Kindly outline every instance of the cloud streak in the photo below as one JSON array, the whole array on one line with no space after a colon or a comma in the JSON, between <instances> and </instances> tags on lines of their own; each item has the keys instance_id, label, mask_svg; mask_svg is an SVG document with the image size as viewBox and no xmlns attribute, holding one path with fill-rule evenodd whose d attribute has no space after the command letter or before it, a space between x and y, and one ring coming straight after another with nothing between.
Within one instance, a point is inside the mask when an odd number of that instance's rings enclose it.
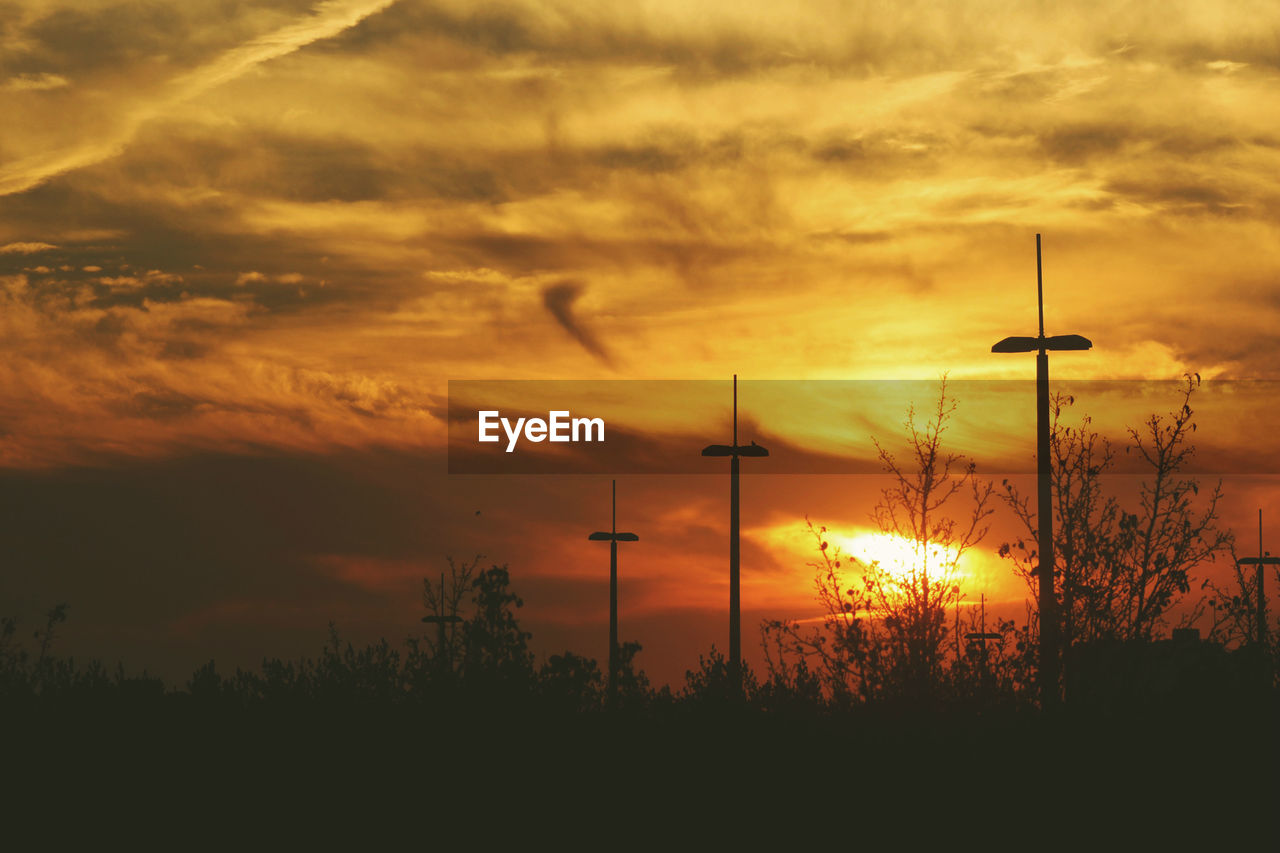
<instances>
[{"instance_id":1,"label":"cloud streak","mask_svg":"<svg viewBox=\"0 0 1280 853\"><path fill-rule=\"evenodd\" d=\"M544 305L561 327L588 352L604 363L611 364L611 359L608 352L592 331L583 325L581 319L576 316L573 307L585 290L582 284L574 282L561 282L544 288L543 295Z\"/></svg>"},{"instance_id":2,"label":"cloud streak","mask_svg":"<svg viewBox=\"0 0 1280 853\"><path fill-rule=\"evenodd\" d=\"M134 107L122 117L117 126L96 138L28 156L0 167L0 196L23 192L57 175L103 161L120 153L147 122L164 115L174 107L241 76L257 66L286 55L317 41L335 36L369 16L389 7L396 0L323 0L310 16L227 51L214 60L173 80L166 94L154 101ZM22 85L14 88L54 88L58 87Z\"/></svg>"}]
</instances>

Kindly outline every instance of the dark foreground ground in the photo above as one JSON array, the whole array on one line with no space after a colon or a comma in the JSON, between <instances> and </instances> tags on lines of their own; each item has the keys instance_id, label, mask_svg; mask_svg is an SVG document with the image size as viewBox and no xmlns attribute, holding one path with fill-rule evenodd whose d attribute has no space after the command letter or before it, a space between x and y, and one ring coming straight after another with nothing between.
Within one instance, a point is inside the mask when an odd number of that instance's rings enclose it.
<instances>
[{"instance_id":1,"label":"dark foreground ground","mask_svg":"<svg viewBox=\"0 0 1280 853\"><path fill-rule=\"evenodd\" d=\"M779 714L723 708L652 713L550 713L493 706L440 712L424 708L298 704L290 708L211 708L172 695L156 701L4 709L4 806L11 826L49 805L64 816L47 829L98 826L101 839L147 837L172 820L199 838L211 838L233 826L271 827L296 850L302 837L355 831L362 849L400 849L393 836L407 831L420 848L457 833L473 842L506 834L553 839L591 838L600 847L610 831L633 841L652 835L685 840L751 836L773 825L852 841L889 831L905 850L951 821L955 837L990 838L991 830L1018 825L1032 832L1016 848L1061 842L1091 826L1130 827L1147 839L1133 849L1151 849L1154 837L1194 820L1216 826L1214 849L1238 849L1224 840L1241 832L1275 850L1280 770L1275 737L1280 725L1274 700L1183 710L1043 714L1035 711L921 713L901 710Z\"/></svg>"}]
</instances>

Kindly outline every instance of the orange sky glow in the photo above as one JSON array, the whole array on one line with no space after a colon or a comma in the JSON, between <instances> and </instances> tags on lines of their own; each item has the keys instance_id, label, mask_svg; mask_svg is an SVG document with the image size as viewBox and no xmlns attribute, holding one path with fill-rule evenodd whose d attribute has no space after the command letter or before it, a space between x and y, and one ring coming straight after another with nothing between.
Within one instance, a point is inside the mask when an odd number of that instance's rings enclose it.
<instances>
[{"instance_id":1,"label":"orange sky glow","mask_svg":"<svg viewBox=\"0 0 1280 853\"><path fill-rule=\"evenodd\" d=\"M1267 389L1247 381L1280 379L1270 351L1280 319L1280 9L1274 3L1150 2L730 2L607 4L555 0L270 0L166 2L19 0L0 9L0 490L8 507L0 611L30 619L66 599L70 649L181 674L212 656L250 666L265 654L315 653L330 619L359 640L416 632L422 579L476 553L509 566L539 655L571 649L603 658L608 555L584 537L608 522L608 476L448 476L449 380L724 380L915 380L1032 379L1032 358L991 355L996 339L1035 332L1035 233L1044 234L1046 332L1087 334L1095 349L1053 357L1055 380L1135 380L1073 406L1118 443L1149 414L1170 412L1182 374L1201 375L1197 476L1225 479L1222 519L1251 553L1262 506L1265 535L1280 543ZM710 459L704 473L621 477L619 523L642 538L622 549L624 637L640 638L654 680L675 682L712 643L725 648L727 482ZM891 556L869 518L883 480L872 475L771 475L751 459L743 488L745 646L762 617L816 618L809 517L850 555ZM931 398L770 400L763 386L742 404L751 437L874 464L872 437L898 449L908 404L927 411ZM959 392L952 439L994 477L1029 465L1035 412L985 400ZM966 607L984 594L998 614L1023 617L1027 588L995 550L1019 533L1007 511L961 565ZM609 417L644 435L728 442L725 409L614 410Z\"/></svg>"}]
</instances>

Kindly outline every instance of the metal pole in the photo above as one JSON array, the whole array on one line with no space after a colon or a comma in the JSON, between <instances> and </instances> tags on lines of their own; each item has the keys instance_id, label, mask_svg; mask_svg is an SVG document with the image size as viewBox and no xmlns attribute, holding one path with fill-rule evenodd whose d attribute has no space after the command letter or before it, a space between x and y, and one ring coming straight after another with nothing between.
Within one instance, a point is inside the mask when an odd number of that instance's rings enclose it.
<instances>
[{"instance_id":1,"label":"metal pole","mask_svg":"<svg viewBox=\"0 0 1280 853\"><path fill-rule=\"evenodd\" d=\"M609 650L608 701L611 707L616 705L617 691L618 651L618 544L614 539L610 544L611 551L610 578L610 619Z\"/></svg>"},{"instance_id":2,"label":"metal pole","mask_svg":"<svg viewBox=\"0 0 1280 853\"><path fill-rule=\"evenodd\" d=\"M955 617L954 640L956 659L958 663L961 659L962 654L960 636L960 601L958 596L955 608Z\"/></svg>"},{"instance_id":3,"label":"metal pole","mask_svg":"<svg viewBox=\"0 0 1280 853\"><path fill-rule=\"evenodd\" d=\"M748 446L738 446L737 427L737 374L733 378L733 412L732 435L733 445L710 445L703 449L702 455L708 457L730 457L730 529L729 533L730 571L730 619L729 658L730 678L737 693L741 695L743 671L741 655L740 559L740 456L767 457L769 451L753 442Z\"/></svg>"},{"instance_id":4,"label":"metal pole","mask_svg":"<svg viewBox=\"0 0 1280 853\"><path fill-rule=\"evenodd\" d=\"M612 480L612 524L611 529L614 537L610 542L610 620L608 674L608 702L611 708L616 706L618 661L618 545L616 537L616 480Z\"/></svg>"},{"instance_id":5,"label":"metal pole","mask_svg":"<svg viewBox=\"0 0 1280 853\"><path fill-rule=\"evenodd\" d=\"M985 593L982 593L980 600L980 632L984 635L986 634L985 621ZM985 637L982 643L982 659L984 670L983 674L985 679L986 672L987 654L987 646Z\"/></svg>"},{"instance_id":6,"label":"metal pole","mask_svg":"<svg viewBox=\"0 0 1280 853\"><path fill-rule=\"evenodd\" d=\"M737 443L737 375L733 375L733 415L732 436L735 453L731 458L731 475L730 502L731 506L730 529L730 656L731 678L734 685L740 692L741 680L740 564L739 534L740 518L739 498L740 494L739 484L740 462L736 453Z\"/></svg>"},{"instance_id":7,"label":"metal pole","mask_svg":"<svg viewBox=\"0 0 1280 853\"><path fill-rule=\"evenodd\" d=\"M730 656L731 676L736 686L741 681L740 595L739 502L739 479L740 463L736 455L731 458L731 480L730 499L731 505L730 528Z\"/></svg>"},{"instance_id":8,"label":"metal pole","mask_svg":"<svg viewBox=\"0 0 1280 853\"><path fill-rule=\"evenodd\" d=\"M1059 671L1056 600L1054 585L1054 554L1051 494L1050 423L1048 356L1044 346L1042 266L1039 234L1037 234L1037 280L1041 347L1037 355L1037 439L1039 555L1040 667L1042 703L1046 707L1056 704L1058 699Z\"/></svg>"},{"instance_id":9,"label":"metal pole","mask_svg":"<svg viewBox=\"0 0 1280 853\"><path fill-rule=\"evenodd\" d=\"M587 538L592 541L610 541L609 628L609 649L606 694L606 701L611 708L616 706L618 687L618 673L620 669L620 657L618 639L618 541L633 542L639 539L635 533L617 531L616 517L617 513L617 498L616 479L611 484L611 528L609 532L599 531L591 533Z\"/></svg>"},{"instance_id":10,"label":"metal pole","mask_svg":"<svg viewBox=\"0 0 1280 853\"><path fill-rule=\"evenodd\" d=\"M981 647L981 656L982 672L981 676L983 688L987 686L989 672L988 663L988 650L987 641L985 637L986 633L985 620L985 593L982 593L980 603L980 631L984 636Z\"/></svg>"},{"instance_id":11,"label":"metal pole","mask_svg":"<svg viewBox=\"0 0 1280 853\"><path fill-rule=\"evenodd\" d=\"M1038 232L1036 238L1037 270L1038 319L1039 337L1044 338L1043 284L1042 279L1041 236Z\"/></svg>"},{"instance_id":12,"label":"metal pole","mask_svg":"<svg viewBox=\"0 0 1280 853\"><path fill-rule=\"evenodd\" d=\"M728 664L731 670L730 677L736 686L741 686L742 670L742 597L740 585L740 557L737 533L739 526L739 489L738 481L740 467L737 458L737 373L733 377L733 454L728 471L728 546Z\"/></svg>"},{"instance_id":13,"label":"metal pole","mask_svg":"<svg viewBox=\"0 0 1280 853\"><path fill-rule=\"evenodd\" d=\"M1051 432L1049 413L1048 352L1052 350L1081 351L1091 349L1092 342L1082 336L1073 334L1048 337L1044 334L1043 278L1042 274L1041 235L1037 234L1037 285L1039 332L1037 337L1013 336L999 341L992 348L992 352L1006 353L1037 352L1037 442L1039 557L1038 603L1040 616L1040 681L1043 705L1047 707L1060 702L1061 661L1058 610L1054 586L1054 559L1050 446Z\"/></svg>"},{"instance_id":14,"label":"metal pole","mask_svg":"<svg viewBox=\"0 0 1280 853\"><path fill-rule=\"evenodd\" d=\"M1262 539L1262 508L1258 510L1259 540L1259 560L1256 577L1257 585L1257 638L1260 648L1265 654L1267 638L1266 623L1266 602L1264 592L1264 565L1262 561L1264 557Z\"/></svg>"}]
</instances>

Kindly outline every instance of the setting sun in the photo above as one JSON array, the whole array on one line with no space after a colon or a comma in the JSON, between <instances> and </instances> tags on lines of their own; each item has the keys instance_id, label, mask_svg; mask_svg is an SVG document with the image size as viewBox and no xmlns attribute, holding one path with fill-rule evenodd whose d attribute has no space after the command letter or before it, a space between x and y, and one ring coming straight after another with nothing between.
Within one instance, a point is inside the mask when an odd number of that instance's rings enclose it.
<instances>
[{"instance_id":1,"label":"setting sun","mask_svg":"<svg viewBox=\"0 0 1280 853\"><path fill-rule=\"evenodd\" d=\"M911 568L919 563L915 544L909 539L863 526L851 525L843 529L828 529L820 536L838 556L841 564L838 570L845 579L855 581L873 563L878 562L880 570L900 582L908 579ZM963 553L951 572L951 582L960 586L962 601L975 602L984 594L987 602L1021 603L1027 594L1021 583L1010 573L1009 568L987 542ZM820 562L818 542L803 520L756 530L751 536L763 546L780 555L786 563L812 567L805 572L803 590L811 590L813 565ZM931 579L939 581L934 572L951 562L945 548L935 544L928 547L928 563ZM776 581L756 580L769 586L767 594L789 599L797 593L795 575L789 575L784 588L775 586ZM815 523L815 530L822 526Z\"/></svg>"},{"instance_id":2,"label":"setting sun","mask_svg":"<svg viewBox=\"0 0 1280 853\"><path fill-rule=\"evenodd\" d=\"M957 563L954 552L934 543L928 543L922 548L920 544L901 536L877 531L861 531L848 536L832 535L829 540L843 553L866 565L878 563L880 569L900 580L908 579L913 572L924 566L931 574L940 570L948 570L957 583L970 576L965 567L967 562L963 554Z\"/></svg>"},{"instance_id":3,"label":"setting sun","mask_svg":"<svg viewBox=\"0 0 1280 853\"><path fill-rule=\"evenodd\" d=\"M950 572L950 581L960 586L961 600L967 604L977 602L980 595L984 595L988 604L996 601L1012 604L1022 603L1026 594L1025 587L1010 573L1009 566L987 543L963 553ZM830 540L845 555L853 557L865 565L878 560L881 569L900 581L908 577L911 567L919 563L915 544L906 538L864 528L849 535L829 534ZM928 550L928 565L931 576L950 561L945 549L933 543Z\"/></svg>"}]
</instances>

